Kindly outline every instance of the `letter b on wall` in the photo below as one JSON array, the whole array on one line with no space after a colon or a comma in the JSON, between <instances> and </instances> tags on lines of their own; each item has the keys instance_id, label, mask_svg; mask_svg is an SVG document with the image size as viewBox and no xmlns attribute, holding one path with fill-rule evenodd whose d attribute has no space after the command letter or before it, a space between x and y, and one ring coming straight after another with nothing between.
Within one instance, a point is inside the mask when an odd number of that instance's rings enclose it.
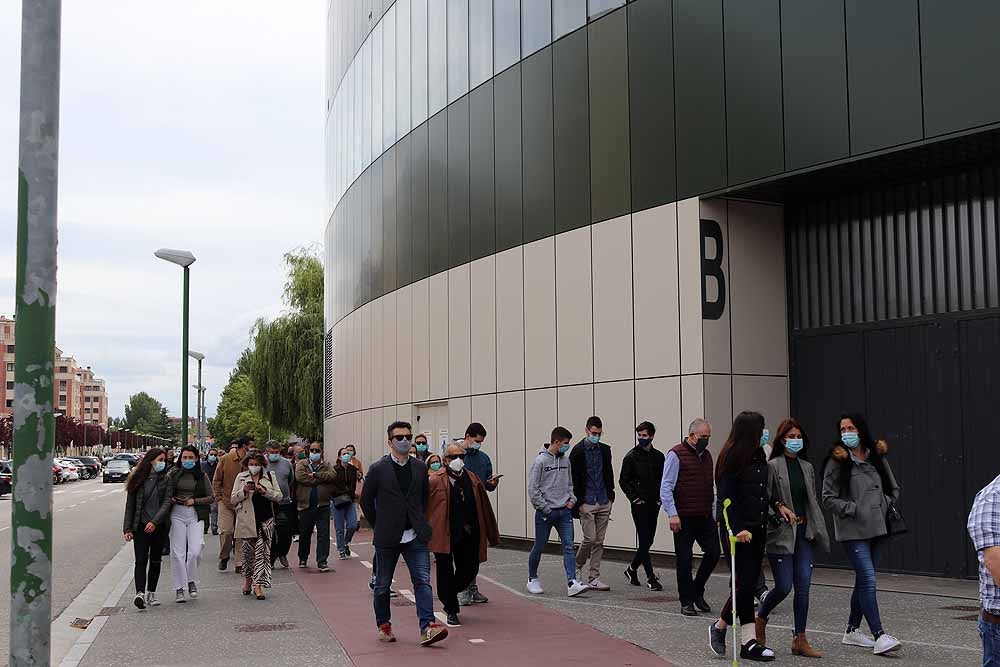
<instances>
[{"instance_id":1,"label":"letter b on wall","mask_svg":"<svg viewBox=\"0 0 1000 667\"><path fill-rule=\"evenodd\" d=\"M717 221L701 219L700 224L701 283L701 291L703 319L712 320L719 320L725 311L726 293L725 277L722 267L724 249L722 231ZM716 299L709 302L707 286L709 280L714 280L717 286ZM714 243L714 257L707 257L707 239L712 239Z\"/></svg>"}]
</instances>

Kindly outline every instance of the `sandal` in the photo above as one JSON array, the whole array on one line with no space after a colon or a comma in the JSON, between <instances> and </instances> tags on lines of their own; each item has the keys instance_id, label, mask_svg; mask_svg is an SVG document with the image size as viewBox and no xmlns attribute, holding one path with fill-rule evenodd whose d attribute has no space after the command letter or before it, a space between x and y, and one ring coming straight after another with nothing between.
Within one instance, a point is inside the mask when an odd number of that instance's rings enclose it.
<instances>
[{"instance_id":1,"label":"sandal","mask_svg":"<svg viewBox=\"0 0 1000 667\"><path fill-rule=\"evenodd\" d=\"M757 642L756 639L751 639L741 647L740 653L740 657L747 660L765 662L772 661L776 658L773 650Z\"/></svg>"},{"instance_id":2,"label":"sandal","mask_svg":"<svg viewBox=\"0 0 1000 667\"><path fill-rule=\"evenodd\" d=\"M265 595L264 595L262 586L259 585L255 587L255 595L257 600L263 600L265 599Z\"/></svg>"}]
</instances>

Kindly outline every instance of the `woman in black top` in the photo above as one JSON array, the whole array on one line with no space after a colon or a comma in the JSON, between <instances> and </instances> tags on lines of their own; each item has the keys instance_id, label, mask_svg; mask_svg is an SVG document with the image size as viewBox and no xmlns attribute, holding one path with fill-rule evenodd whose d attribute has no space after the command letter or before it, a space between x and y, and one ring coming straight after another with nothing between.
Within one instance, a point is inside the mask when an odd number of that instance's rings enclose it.
<instances>
[{"instance_id":1,"label":"woman in black top","mask_svg":"<svg viewBox=\"0 0 1000 667\"><path fill-rule=\"evenodd\" d=\"M735 609L743 629L741 658L754 661L772 661L775 652L756 641L754 621L754 591L761 572L767 537L766 520L769 505L768 468L763 448L769 441L763 416L758 413L746 411L739 414L734 422L729 436L717 459L715 478L720 502L732 501L727 511L731 529L737 540L735 551L736 589ZM725 636L728 625L733 623L732 613L734 602L730 597L724 605L720 619L710 627L710 648L719 656L725 656Z\"/></svg>"},{"instance_id":2,"label":"woman in black top","mask_svg":"<svg viewBox=\"0 0 1000 667\"><path fill-rule=\"evenodd\" d=\"M161 560L167 531L164 526L157 524L154 520L165 497L166 487L164 480L165 460L166 456L163 449L153 448L147 452L128 478L126 485L127 495L123 526L124 539L133 543L135 558L134 578L136 594L134 600L135 606L141 610L148 605L157 606L156 592L161 566Z\"/></svg>"}]
</instances>

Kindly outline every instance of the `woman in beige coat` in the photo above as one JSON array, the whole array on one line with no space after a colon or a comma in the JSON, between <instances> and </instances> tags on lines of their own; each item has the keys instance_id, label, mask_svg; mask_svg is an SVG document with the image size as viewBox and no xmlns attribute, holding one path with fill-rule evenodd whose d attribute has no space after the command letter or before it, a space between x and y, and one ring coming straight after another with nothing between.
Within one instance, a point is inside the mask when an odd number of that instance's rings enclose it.
<instances>
[{"instance_id":1,"label":"woman in beige coat","mask_svg":"<svg viewBox=\"0 0 1000 667\"><path fill-rule=\"evenodd\" d=\"M241 541L243 552L244 595L250 595L252 589L258 601L265 599L263 588L270 587L271 573L270 549L274 530L274 504L283 497L273 473L267 472L265 459L262 454L254 453L247 456L242 463L243 470L236 477L231 496L236 515L235 538Z\"/></svg>"}]
</instances>

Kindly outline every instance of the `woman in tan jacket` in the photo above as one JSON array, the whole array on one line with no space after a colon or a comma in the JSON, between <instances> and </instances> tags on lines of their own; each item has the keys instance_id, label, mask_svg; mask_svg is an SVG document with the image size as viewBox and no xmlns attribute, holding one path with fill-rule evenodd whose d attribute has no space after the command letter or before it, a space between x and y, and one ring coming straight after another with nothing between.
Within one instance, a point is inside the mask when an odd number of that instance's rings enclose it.
<instances>
[{"instance_id":1,"label":"woman in tan jacket","mask_svg":"<svg viewBox=\"0 0 1000 667\"><path fill-rule=\"evenodd\" d=\"M244 595L250 595L252 589L258 601L265 599L263 588L270 587L271 573L270 549L274 528L274 505L282 496L279 485L273 474L266 471L265 456L255 453L247 456L242 463L243 471L237 475L230 498L236 513L235 538L241 541L243 552Z\"/></svg>"}]
</instances>

